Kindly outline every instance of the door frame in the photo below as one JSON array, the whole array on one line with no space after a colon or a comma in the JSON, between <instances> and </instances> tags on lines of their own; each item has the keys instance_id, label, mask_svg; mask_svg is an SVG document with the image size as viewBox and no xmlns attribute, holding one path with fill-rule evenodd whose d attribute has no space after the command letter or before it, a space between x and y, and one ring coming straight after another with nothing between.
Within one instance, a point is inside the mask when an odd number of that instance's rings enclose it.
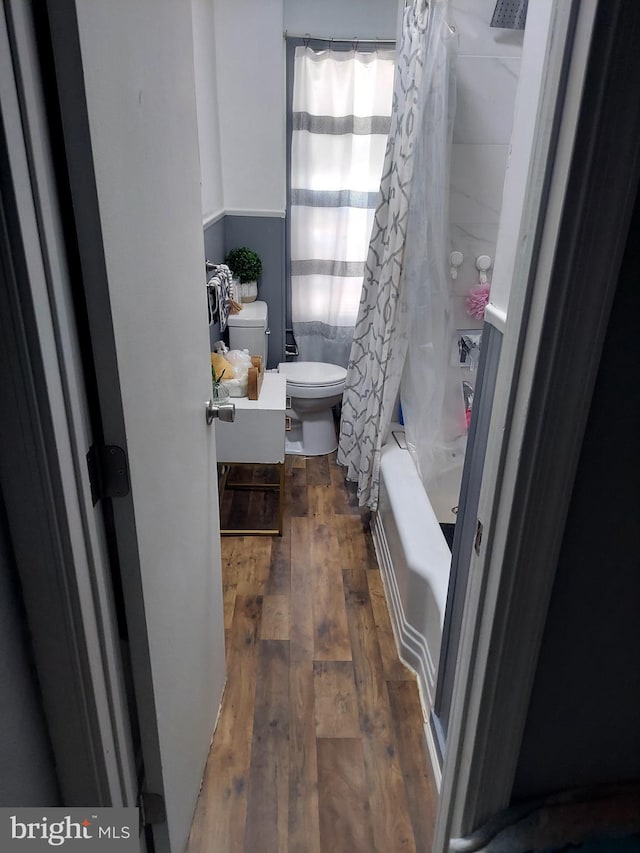
<instances>
[{"instance_id":1,"label":"door frame","mask_svg":"<svg viewBox=\"0 0 640 853\"><path fill-rule=\"evenodd\" d=\"M472 553L433 851L464 849L456 837L468 835L492 815L508 806L570 497L606 329L640 177L640 105L637 101L640 77L636 43L640 37L640 9L624 4L608 4L603 0L583 0L576 6L577 16L551 179L540 240L525 287L515 289L507 311L489 307L487 320L505 331L478 509L484 532L479 554Z\"/></svg>"},{"instance_id":2,"label":"door frame","mask_svg":"<svg viewBox=\"0 0 640 853\"><path fill-rule=\"evenodd\" d=\"M100 513L93 508L85 455L94 438L65 241L62 229L57 179L40 76L39 50L29 5L11 0L0 7L0 164L2 188L0 211L0 250L4 294L0 306L3 417L1 431L0 471L8 521L61 795L65 805L135 806L138 789L106 534Z\"/></svg>"}]
</instances>

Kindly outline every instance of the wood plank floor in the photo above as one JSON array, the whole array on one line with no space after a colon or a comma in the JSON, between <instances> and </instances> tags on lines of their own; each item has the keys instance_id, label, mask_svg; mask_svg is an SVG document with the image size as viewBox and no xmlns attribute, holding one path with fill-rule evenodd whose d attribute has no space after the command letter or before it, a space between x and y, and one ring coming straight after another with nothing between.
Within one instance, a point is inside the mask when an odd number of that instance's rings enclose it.
<instances>
[{"instance_id":1,"label":"wood plank floor","mask_svg":"<svg viewBox=\"0 0 640 853\"><path fill-rule=\"evenodd\" d=\"M373 550L367 514L358 509L354 489L346 483L333 455L326 457L287 457L285 523L283 537L230 537L222 539L223 573L228 680L189 840L188 853L393 853L430 853L437 800L424 742L422 714L415 677L398 659L382 584ZM223 525L271 525L275 516L275 495L265 492L227 492L222 507ZM235 480L266 482L272 474L257 467L234 472Z\"/></svg>"}]
</instances>

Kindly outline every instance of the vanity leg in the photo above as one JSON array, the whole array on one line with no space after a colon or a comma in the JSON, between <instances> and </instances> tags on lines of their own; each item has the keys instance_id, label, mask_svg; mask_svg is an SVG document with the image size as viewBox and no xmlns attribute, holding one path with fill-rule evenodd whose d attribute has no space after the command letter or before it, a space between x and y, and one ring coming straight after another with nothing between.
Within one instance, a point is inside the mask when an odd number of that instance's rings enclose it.
<instances>
[{"instance_id":1,"label":"vanity leg","mask_svg":"<svg viewBox=\"0 0 640 853\"><path fill-rule=\"evenodd\" d=\"M278 535L283 536L284 514L285 486L285 463L283 462L278 464L279 470L279 491L278 524Z\"/></svg>"}]
</instances>

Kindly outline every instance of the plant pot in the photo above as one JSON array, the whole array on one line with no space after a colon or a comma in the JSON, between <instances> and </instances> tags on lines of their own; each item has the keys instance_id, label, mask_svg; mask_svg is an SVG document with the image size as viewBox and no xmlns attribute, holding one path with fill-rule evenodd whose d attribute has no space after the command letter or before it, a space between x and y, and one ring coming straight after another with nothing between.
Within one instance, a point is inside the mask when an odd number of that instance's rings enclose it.
<instances>
[{"instance_id":1,"label":"plant pot","mask_svg":"<svg viewBox=\"0 0 640 853\"><path fill-rule=\"evenodd\" d=\"M252 281L239 284L239 295L242 303L246 303L256 301L258 293L257 281Z\"/></svg>"}]
</instances>

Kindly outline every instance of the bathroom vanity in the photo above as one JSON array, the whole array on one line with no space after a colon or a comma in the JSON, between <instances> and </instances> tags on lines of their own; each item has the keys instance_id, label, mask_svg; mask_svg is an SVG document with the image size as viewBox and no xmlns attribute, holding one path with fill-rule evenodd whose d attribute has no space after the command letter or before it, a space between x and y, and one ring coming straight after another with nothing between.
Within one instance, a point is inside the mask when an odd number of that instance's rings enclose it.
<instances>
[{"instance_id":1,"label":"bathroom vanity","mask_svg":"<svg viewBox=\"0 0 640 853\"><path fill-rule=\"evenodd\" d=\"M220 474L220 502L225 489L275 489L278 493L278 527L271 529L221 529L221 535L282 535L284 491L286 381L284 376L275 372L266 372L258 400L234 398L236 410L234 423L217 422L216 427L216 437L217 457ZM229 466L241 464L252 464L273 465L277 471L277 479L272 483L238 483L228 480Z\"/></svg>"}]
</instances>

